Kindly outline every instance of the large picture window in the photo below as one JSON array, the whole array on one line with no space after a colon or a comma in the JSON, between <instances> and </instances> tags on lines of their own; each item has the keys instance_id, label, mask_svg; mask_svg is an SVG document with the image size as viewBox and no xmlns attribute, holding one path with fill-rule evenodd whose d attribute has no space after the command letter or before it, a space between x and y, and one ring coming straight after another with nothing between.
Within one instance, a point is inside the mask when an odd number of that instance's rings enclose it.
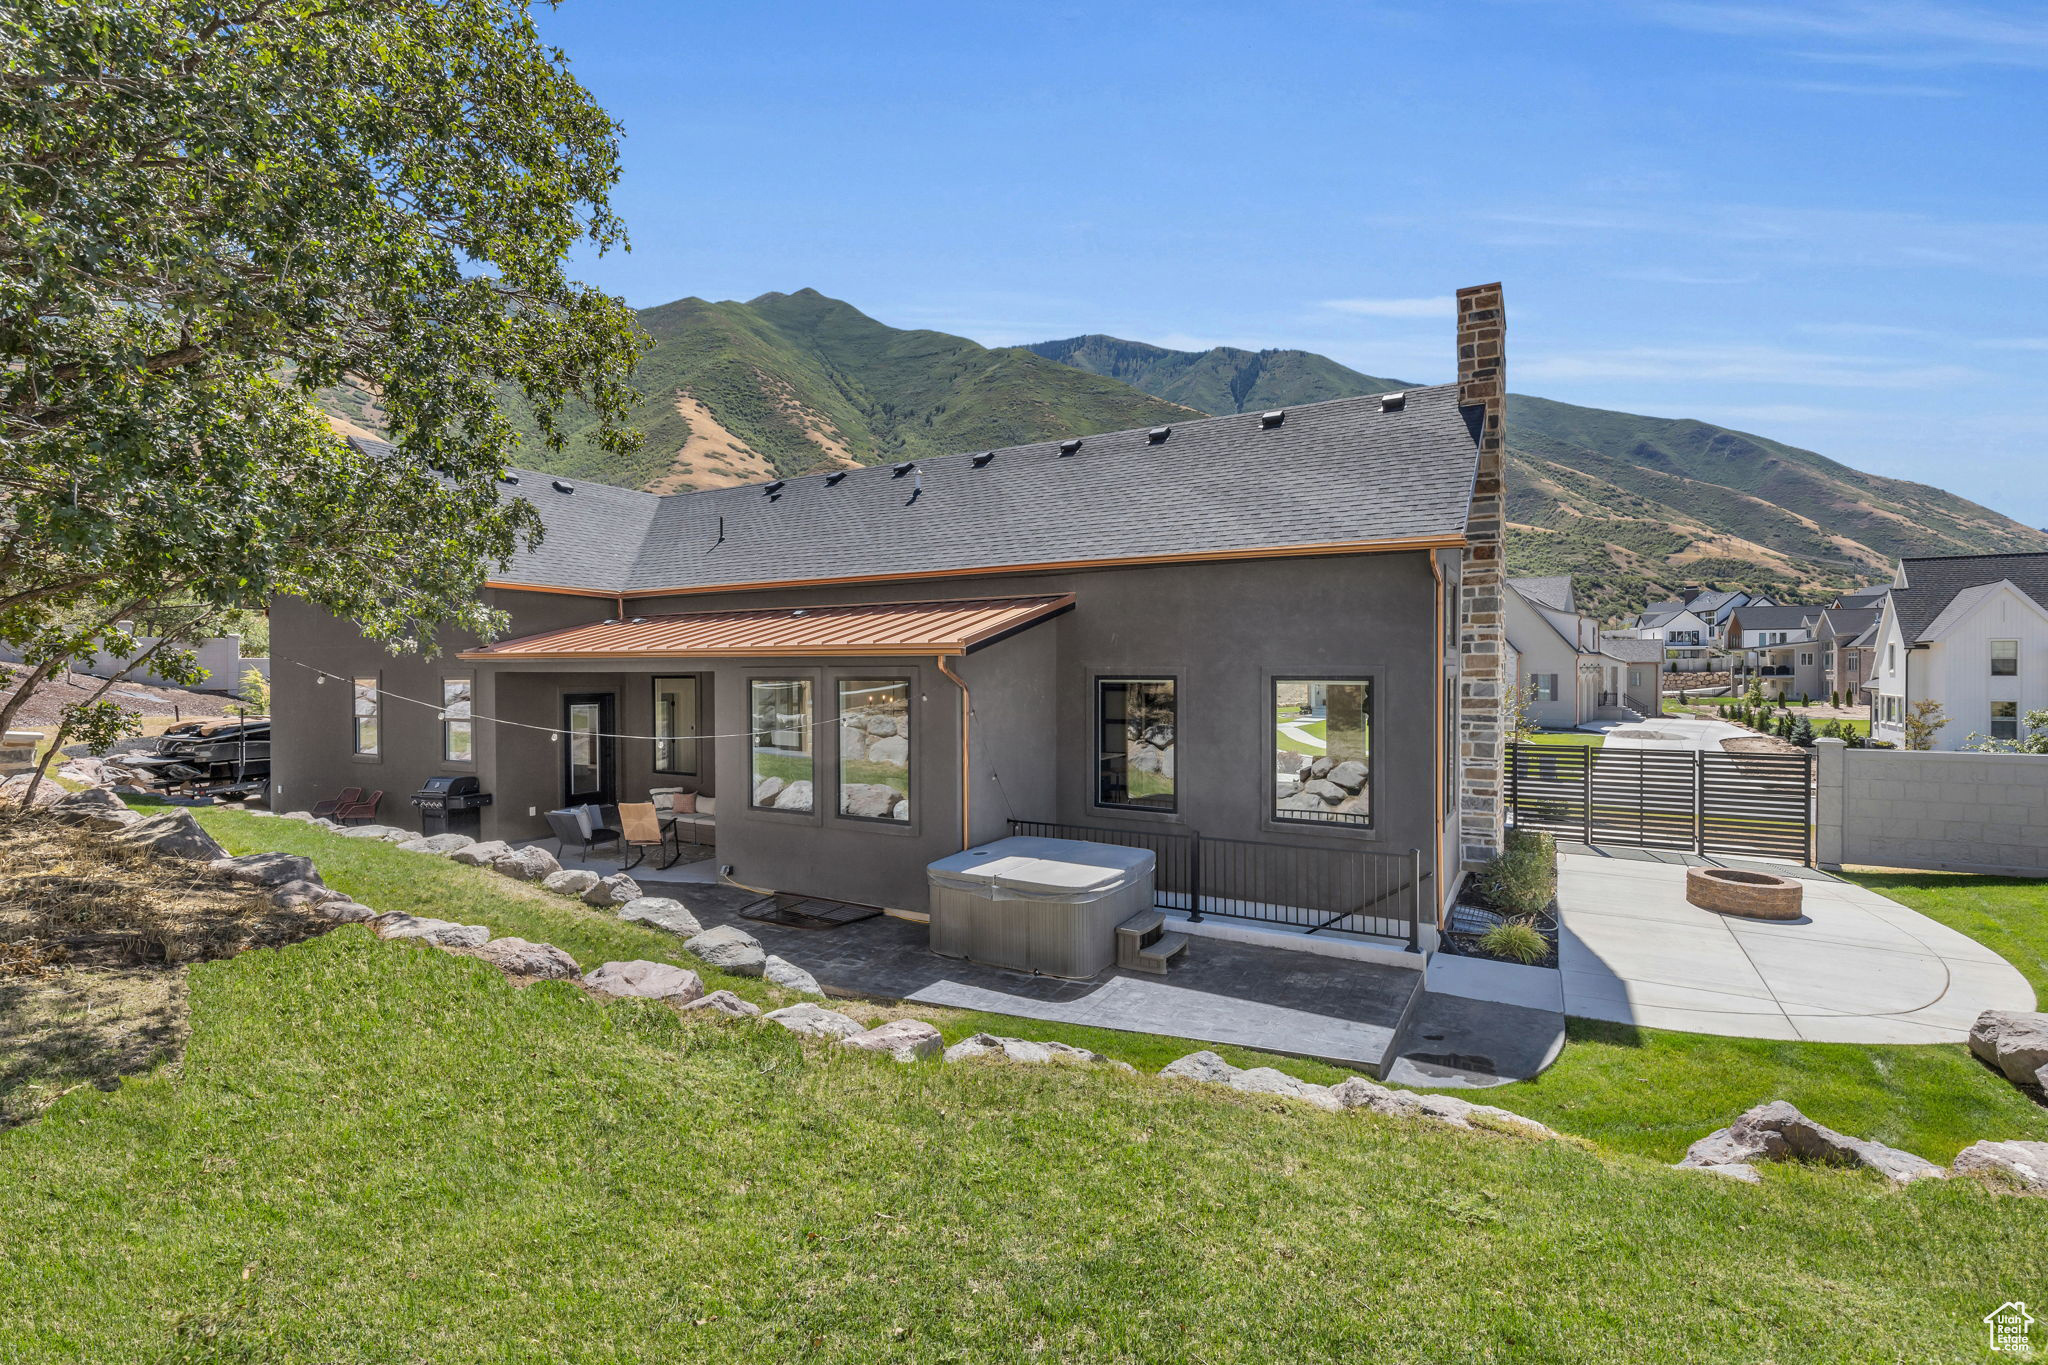
<instances>
[{"instance_id":1,"label":"large picture window","mask_svg":"<svg viewBox=\"0 0 2048 1365\"><path fill-rule=\"evenodd\" d=\"M441 719L442 741L442 757L444 761L467 763L474 761L474 724L472 708L473 680L467 677L444 678Z\"/></svg>"},{"instance_id":2,"label":"large picture window","mask_svg":"<svg viewBox=\"0 0 2048 1365\"><path fill-rule=\"evenodd\" d=\"M699 680L696 676L656 677L653 684L654 731L655 736L654 767L659 774L694 775L699 772Z\"/></svg>"},{"instance_id":3,"label":"large picture window","mask_svg":"<svg viewBox=\"0 0 2048 1365\"><path fill-rule=\"evenodd\" d=\"M856 819L907 822L911 816L910 757L911 735L910 684L906 680L842 679L837 684L839 728L839 816Z\"/></svg>"},{"instance_id":4,"label":"large picture window","mask_svg":"<svg viewBox=\"0 0 2048 1365\"><path fill-rule=\"evenodd\" d=\"M381 736L380 732L381 704L377 677L357 677L352 680L352 741L354 754L372 756L380 754Z\"/></svg>"},{"instance_id":5,"label":"large picture window","mask_svg":"<svg viewBox=\"0 0 2048 1365\"><path fill-rule=\"evenodd\" d=\"M1097 804L1168 812L1175 811L1177 710L1175 681L1169 679L1099 679L1097 686Z\"/></svg>"},{"instance_id":6,"label":"large picture window","mask_svg":"<svg viewBox=\"0 0 2048 1365\"><path fill-rule=\"evenodd\" d=\"M1277 762L1273 814L1275 820L1363 827L1370 824L1372 684L1364 679L1275 679L1273 697Z\"/></svg>"},{"instance_id":7,"label":"large picture window","mask_svg":"<svg viewBox=\"0 0 2048 1365\"><path fill-rule=\"evenodd\" d=\"M803 679L756 679L749 684L752 773L751 803L754 807L808 813L814 809L813 697L811 681Z\"/></svg>"}]
</instances>

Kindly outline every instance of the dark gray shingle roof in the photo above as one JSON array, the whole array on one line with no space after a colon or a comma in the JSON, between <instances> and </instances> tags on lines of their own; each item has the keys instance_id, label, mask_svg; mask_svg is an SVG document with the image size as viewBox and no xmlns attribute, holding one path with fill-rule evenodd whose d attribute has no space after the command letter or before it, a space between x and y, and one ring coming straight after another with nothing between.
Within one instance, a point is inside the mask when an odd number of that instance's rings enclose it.
<instances>
[{"instance_id":1,"label":"dark gray shingle roof","mask_svg":"<svg viewBox=\"0 0 2048 1365\"><path fill-rule=\"evenodd\" d=\"M538 505L548 533L539 551L518 556L498 577L514 583L625 592L925 573L1453 535L1465 532L1477 459L1474 426L1458 405L1456 384L1408 390L1402 410L1384 413L1377 395L1289 407L1280 426L1267 429L1256 412L1173 424L1168 438L1154 443L1145 429L1087 436L1070 456L1054 441L1000 449L977 467L977 452L927 459L901 478L888 465L857 468L828 485L826 471L790 478L772 499L760 484L663 496L579 482L570 495L553 491L553 476L522 471L515 492Z\"/></svg>"},{"instance_id":2,"label":"dark gray shingle roof","mask_svg":"<svg viewBox=\"0 0 2048 1365\"><path fill-rule=\"evenodd\" d=\"M1612 635L1604 633L1600 636L1601 652L1622 662L1635 663L1661 662L1665 647L1661 641L1622 635Z\"/></svg>"},{"instance_id":3,"label":"dark gray shingle roof","mask_svg":"<svg viewBox=\"0 0 2048 1365\"><path fill-rule=\"evenodd\" d=\"M1907 586L1892 589L1892 601L1898 614L1905 641L1918 641L1957 594L1971 588L2008 580L2043 607L2048 609L2048 553L1910 558L1900 564Z\"/></svg>"},{"instance_id":4,"label":"dark gray shingle roof","mask_svg":"<svg viewBox=\"0 0 2048 1365\"><path fill-rule=\"evenodd\" d=\"M1573 580L1569 574L1539 577L1511 578L1507 581L1525 598L1534 603L1560 612L1575 612Z\"/></svg>"},{"instance_id":5,"label":"dark gray shingle roof","mask_svg":"<svg viewBox=\"0 0 2048 1365\"><path fill-rule=\"evenodd\" d=\"M1787 606L1744 606L1736 608L1730 620L1738 623L1745 631L1761 629L1778 630L1792 630L1800 628L1806 619L1820 616L1822 609L1812 606L1791 605Z\"/></svg>"}]
</instances>

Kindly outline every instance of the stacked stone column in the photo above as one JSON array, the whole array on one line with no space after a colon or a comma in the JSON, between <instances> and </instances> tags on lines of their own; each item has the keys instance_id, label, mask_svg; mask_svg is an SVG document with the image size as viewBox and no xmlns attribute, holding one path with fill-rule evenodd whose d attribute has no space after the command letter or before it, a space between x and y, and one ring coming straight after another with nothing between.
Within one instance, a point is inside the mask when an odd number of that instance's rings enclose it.
<instances>
[{"instance_id":1,"label":"stacked stone column","mask_svg":"<svg viewBox=\"0 0 2048 1365\"><path fill-rule=\"evenodd\" d=\"M1457 293L1457 338L1459 401L1478 422L1478 462L1463 560L1459 606L1460 671L1456 731L1461 782L1459 833L1461 856L1468 865L1497 855L1503 843L1506 793L1504 788L1506 655L1504 616L1505 429L1504 308L1500 283L1463 288Z\"/></svg>"}]
</instances>

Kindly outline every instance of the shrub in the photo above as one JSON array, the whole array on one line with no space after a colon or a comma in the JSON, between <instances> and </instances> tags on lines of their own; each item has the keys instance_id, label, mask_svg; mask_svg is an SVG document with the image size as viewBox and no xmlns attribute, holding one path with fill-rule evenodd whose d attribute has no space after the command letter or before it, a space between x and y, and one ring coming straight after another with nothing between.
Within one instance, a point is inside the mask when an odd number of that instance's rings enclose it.
<instances>
[{"instance_id":1,"label":"shrub","mask_svg":"<svg viewBox=\"0 0 2048 1365\"><path fill-rule=\"evenodd\" d=\"M1549 954L1549 943L1542 933L1526 920L1509 920L1491 927L1478 940L1480 947L1493 956L1525 964L1534 964Z\"/></svg>"},{"instance_id":2,"label":"shrub","mask_svg":"<svg viewBox=\"0 0 2048 1365\"><path fill-rule=\"evenodd\" d=\"M1545 834L1516 830L1509 832L1503 852L1476 872L1474 887L1492 907L1510 914L1527 915L1546 909L1554 897L1556 885L1556 852L1553 838Z\"/></svg>"},{"instance_id":3,"label":"shrub","mask_svg":"<svg viewBox=\"0 0 2048 1365\"><path fill-rule=\"evenodd\" d=\"M1809 719L1801 717L1793 728L1790 738L1793 743L1802 747L1812 747L1815 739L1814 729Z\"/></svg>"}]
</instances>

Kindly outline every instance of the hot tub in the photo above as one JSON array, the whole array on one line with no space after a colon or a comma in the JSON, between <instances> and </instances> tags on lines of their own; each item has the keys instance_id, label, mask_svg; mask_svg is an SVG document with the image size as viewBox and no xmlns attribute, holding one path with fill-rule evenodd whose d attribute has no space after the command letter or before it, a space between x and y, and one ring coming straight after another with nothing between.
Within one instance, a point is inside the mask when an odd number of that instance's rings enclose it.
<instances>
[{"instance_id":1,"label":"hot tub","mask_svg":"<svg viewBox=\"0 0 2048 1365\"><path fill-rule=\"evenodd\" d=\"M1017 836L967 850L930 863L930 947L935 953L997 967L1074 979L1093 978L1115 961L1115 926L1154 905L1155 858L1151 850L1065 839Z\"/></svg>"}]
</instances>

